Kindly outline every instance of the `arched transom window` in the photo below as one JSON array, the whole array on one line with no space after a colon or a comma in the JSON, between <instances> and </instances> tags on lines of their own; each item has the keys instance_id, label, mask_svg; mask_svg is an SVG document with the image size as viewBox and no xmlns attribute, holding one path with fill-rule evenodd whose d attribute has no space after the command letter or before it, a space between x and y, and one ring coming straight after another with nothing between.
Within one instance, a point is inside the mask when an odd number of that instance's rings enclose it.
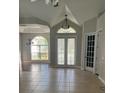
<instances>
[{"instance_id":1,"label":"arched transom window","mask_svg":"<svg viewBox=\"0 0 124 93\"><path fill-rule=\"evenodd\" d=\"M31 59L34 60L48 60L48 43L47 39L41 36L39 36L35 37L33 40L32 38L31 45Z\"/></svg>"},{"instance_id":2,"label":"arched transom window","mask_svg":"<svg viewBox=\"0 0 124 93\"><path fill-rule=\"evenodd\" d=\"M60 28L57 33L76 33L76 31L71 27L68 29L66 29Z\"/></svg>"}]
</instances>

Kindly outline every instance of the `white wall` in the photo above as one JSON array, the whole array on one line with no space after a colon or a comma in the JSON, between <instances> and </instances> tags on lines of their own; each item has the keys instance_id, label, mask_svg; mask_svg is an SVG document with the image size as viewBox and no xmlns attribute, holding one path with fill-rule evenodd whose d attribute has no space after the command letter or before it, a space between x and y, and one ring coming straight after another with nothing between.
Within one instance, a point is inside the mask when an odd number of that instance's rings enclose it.
<instances>
[{"instance_id":1,"label":"white wall","mask_svg":"<svg viewBox=\"0 0 124 93\"><path fill-rule=\"evenodd\" d=\"M85 22L84 22L83 26L82 39L82 53L81 54L83 55L81 55L82 69L85 69L85 64L84 66L85 58L85 49L86 45L85 36L86 33L96 32L97 18L95 17L93 18L92 18L88 20Z\"/></svg>"},{"instance_id":2,"label":"white wall","mask_svg":"<svg viewBox=\"0 0 124 93\"><path fill-rule=\"evenodd\" d=\"M83 44L84 48L83 46L83 50L82 57L83 55L82 60L82 64L84 64L85 50L85 42L84 37L85 33L97 32L98 34L97 40L96 55L96 65L95 72L99 74L99 78L102 80L103 84L105 80L105 15L104 13L102 14L98 17L94 17L94 18L87 20L89 21L84 22L83 28L84 26L82 40Z\"/></svg>"},{"instance_id":3,"label":"white wall","mask_svg":"<svg viewBox=\"0 0 124 93\"><path fill-rule=\"evenodd\" d=\"M21 54L22 56L21 45L21 37L19 33L19 69L21 72L22 68L22 57Z\"/></svg>"},{"instance_id":4,"label":"white wall","mask_svg":"<svg viewBox=\"0 0 124 93\"><path fill-rule=\"evenodd\" d=\"M89 21L84 22L84 33L92 32L96 32L97 19L95 16L94 18L87 20Z\"/></svg>"},{"instance_id":5,"label":"white wall","mask_svg":"<svg viewBox=\"0 0 124 93\"><path fill-rule=\"evenodd\" d=\"M30 46L27 46L26 44L30 38L31 39L32 39L36 36L41 36L45 37L48 41L48 44L49 48L48 53L50 54L50 39L49 33L44 34L46 33L42 34L44 33L22 33L20 34L21 40L21 51L22 61L25 62L34 62L32 61L31 60L31 51ZM49 54L48 62L50 59L49 60L50 56Z\"/></svg>"},{"instance_id":6,"label":"white wall","mask_svg":"<svg viewBox=\"0 0 124 93\"><path fill-rule=\"evenodd\" d=\"M97 24L97 31L98 35L97 46L97 53L96 68L96 73L98 73L100 78L104 83L105 79L105 13L102 14L102 15L98 17Z\"/></svg>"}]
</instances>

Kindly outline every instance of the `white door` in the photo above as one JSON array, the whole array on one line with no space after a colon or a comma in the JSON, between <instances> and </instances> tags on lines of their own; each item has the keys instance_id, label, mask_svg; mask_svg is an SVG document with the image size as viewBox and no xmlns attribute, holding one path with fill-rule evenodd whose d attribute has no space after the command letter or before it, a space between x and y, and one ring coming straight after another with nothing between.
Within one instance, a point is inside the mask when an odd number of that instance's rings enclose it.
<instances>
[{"instance_id":1,"label":"white door","mask_svg":"<svg viewBox=\"0 0 124 93\"><path fill-rule=\"evenodd\" d=\"M60 65L64 65L65 63L65 39L63 38L58 38L57 41L57 64Z\"/></svg>"},{"instance_id":2,"label":"white door","mask_svg":"<svg viewBox=\"0 0 124 93\"><path fill-rule=\"evenodd\" d=\"M75 63L75 48L76 50L75 43L75 38L68 38L67 41L67 65L74 65Z\"/></svg>"},{"instance_id":3,"label":"white door","mask_svg":"<svg viewBox=\"0 0 124 93\"><path fill-rule=\"evenodd\" d=\"M86 43L85 52L85 69L88 71L95 72L95 62L96 50L96 46L95 48L96 44L96 41L95 43L96 39L96 34L87 34L86 37L86 41L85 45Z\"/></svg>"},{"instance_id":4,"label":"white door","mask_svg":"<svg viewBox=\"0 0 124 93\"><path fill-rule=\"evenodd\" d=\"M66 37L62 38L58 38L57 41L57 64L60 65L68 66L75 65L75 47L76 49L75 44L75 38L69 38Z\"/></svg>"}]
</instances>

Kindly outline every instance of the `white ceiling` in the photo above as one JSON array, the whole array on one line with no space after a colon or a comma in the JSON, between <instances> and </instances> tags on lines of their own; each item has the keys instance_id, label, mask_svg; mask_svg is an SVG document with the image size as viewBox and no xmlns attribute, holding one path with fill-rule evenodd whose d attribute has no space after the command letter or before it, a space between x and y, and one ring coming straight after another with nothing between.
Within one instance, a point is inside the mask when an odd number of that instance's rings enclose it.
<instances>
[{"instance_id":1,"label":"white ceiling","mask_svg":"<svg viewBox=\"0 0 124 93\"><path fill-rule=\"evenodd\" d=\"M19 6L20 12L20 17L29 17L27 18L31 17L35 17L47 22L51 26L53 26L59 22L64 19L65 12L66 13L68 14L68 18L72 21L79 25L82 25L84 22L85 21L96 16L101 12L105 10L105 0L60 0L59 7L54 7L50 5L45 4L45 0L38 0L35 2L30 2L30 0L20 0Z\"/></svg>"}]
</instances>

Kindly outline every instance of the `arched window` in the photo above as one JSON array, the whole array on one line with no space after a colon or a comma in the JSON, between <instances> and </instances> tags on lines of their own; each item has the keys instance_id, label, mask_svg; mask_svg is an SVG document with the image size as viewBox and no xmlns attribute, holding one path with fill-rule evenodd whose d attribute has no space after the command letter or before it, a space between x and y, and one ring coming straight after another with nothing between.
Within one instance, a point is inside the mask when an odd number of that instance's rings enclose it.
<instances>
[{"instance_id":1,"label":"arched window","mask_svg":"<svg viewBox=\"0 0 124 93\"><path fill-rule=\"evenodd\" d=\"M57 33L76 33L76 31L71 27L68 29L66 29L60 28Z\"/></svg>"},{"instance_id":2,"label":"arched window","mask_svg":"<svg viewBox=\"0 0 124 93\"><path fill-rule=\"evenodd\" d=\"M35 37L33 40L32 38L31 45L31 59L34 60L48 60L48 43L46 38L45 40L45 38L41 36L39 36Z\"/></svg>"}]
</instances>

